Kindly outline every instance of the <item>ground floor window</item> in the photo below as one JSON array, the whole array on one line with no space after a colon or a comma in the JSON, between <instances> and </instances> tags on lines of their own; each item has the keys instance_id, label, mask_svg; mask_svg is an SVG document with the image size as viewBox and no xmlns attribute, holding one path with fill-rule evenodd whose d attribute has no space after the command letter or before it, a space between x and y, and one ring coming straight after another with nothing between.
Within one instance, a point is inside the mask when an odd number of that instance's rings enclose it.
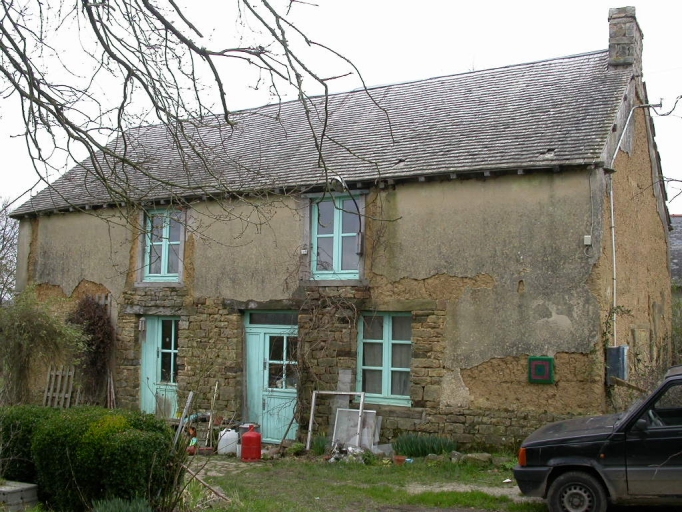
<instances>
[{"instance_id":1,"label":"ground floor window","mask_svg":"<svg viewBox=\"0 0 682 512\"><path fill-rule=\"evenodd\" d=\"M412 346L411 313L402 313L373 312L362 314L359 326L357 388L367 394L366 399L371 402L395 405L410 405L410 369Z\"/></svg>"}]
</instances>

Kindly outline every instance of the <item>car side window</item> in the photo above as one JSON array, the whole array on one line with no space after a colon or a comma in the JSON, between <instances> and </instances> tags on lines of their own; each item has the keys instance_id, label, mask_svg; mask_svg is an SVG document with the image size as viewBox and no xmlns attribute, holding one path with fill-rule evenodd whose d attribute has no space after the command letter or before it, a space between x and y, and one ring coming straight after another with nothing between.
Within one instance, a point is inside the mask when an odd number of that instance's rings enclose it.
<instances>
[{"instance_id":1,"label":"car side window","mask_svg":"<svg viewBox=\"0 0 682 512\"><path fill-rule=\"evenodd\" d=\"M682 426L682 385L674 385L667 389L664 393L649 409L646 414L649 426L654 428L661 427Z\"/></svg>"}]
</instances>

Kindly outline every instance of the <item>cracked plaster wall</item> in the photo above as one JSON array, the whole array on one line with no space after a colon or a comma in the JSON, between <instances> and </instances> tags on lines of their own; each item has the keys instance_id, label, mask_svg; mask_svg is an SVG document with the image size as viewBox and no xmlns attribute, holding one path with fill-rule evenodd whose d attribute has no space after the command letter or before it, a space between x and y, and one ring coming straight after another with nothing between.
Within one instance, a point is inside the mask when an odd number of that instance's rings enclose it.
<instances>
[{"instance_id":1,"label":"cracked plaster wall","mask_svg":"<svg viewBox=\"0 0 682 512\"><path fill-rule=\"evenodd\" d=\"M539 388L526 383L526 360L528 355L551 355L567 363L557 367L557 376L576 386L578 379L573 374L578 366L599 367L601 363L590 356L600 341L599 300L587 285L598 251L585 250L583 236L591 233L595 250L601 246L602 224L592 225L592 215L600 213L604 184L596 173L584 171L501 177L495 179L404 185L377 198L385 218L400 219L386 224L382 245L375 243L370 276L373 307L388 311L394 306L409 306L404 300L430 299L445 311L445 325L442 333L444 374L439 399L440 406L465 407L473 405L488 407L510 406L510 396L526 402ZM575 389L569 410L597 409L602 406L603 391L589 404L581 403L580 394L600 386L600 370ZM491 361L508 361L515 370L505 376ZM557 389L552 387L541 392L556 397ZM514 382L513 391L494 391Z\"/></svg>"}]
</instances>

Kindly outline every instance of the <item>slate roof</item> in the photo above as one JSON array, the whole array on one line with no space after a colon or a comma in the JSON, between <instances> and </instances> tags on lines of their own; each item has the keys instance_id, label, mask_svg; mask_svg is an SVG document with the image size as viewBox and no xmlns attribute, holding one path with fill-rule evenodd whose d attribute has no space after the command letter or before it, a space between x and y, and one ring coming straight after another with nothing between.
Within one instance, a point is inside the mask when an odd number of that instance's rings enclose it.
<instances>
[{"instance_id":1,"label":"slate roof","mask_svg":"<svg viewBox=\"0 0 682 512\"><path fill-rule=\"evenodd\" d=\"M323 151L329 168L350 183L487 170L547 168L558 165L602 164L603 150L633 71L628 67L608 69L608 51L585 54L380 87L332 95L329 99L328 129ZM318 165L318 154L300 103L295 101L233 113L233 128L212 119L198 128L184 127L199 146L201 155L180 151L163 125L135 129L126 133L129 158L143 165L149 175L130 169L106 169L108 187L95 175L90 161L74 168L12 213L16 215L115 202L122 191L139 201L209 193L223 189L234 191L323 184L326 178ZM110 148L121 147L120 138L110 143ZM317 98L314 104L321 110L322 98Z\"/></svg>"}]
</instances>

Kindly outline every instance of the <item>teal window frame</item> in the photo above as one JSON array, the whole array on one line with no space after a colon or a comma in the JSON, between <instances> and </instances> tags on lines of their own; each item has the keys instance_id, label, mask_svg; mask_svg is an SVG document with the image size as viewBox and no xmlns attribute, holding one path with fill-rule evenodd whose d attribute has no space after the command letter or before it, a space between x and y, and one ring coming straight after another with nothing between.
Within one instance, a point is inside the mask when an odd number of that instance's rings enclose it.
<instances>
[{"instance_id":1,"label":"teal window frame","mask_svg":"<svg viewBox=\"0 0 682 512\"><path fill-rule=\"evenodd\" d=\"M358 392L364 391L363 380L364 371L382 371L381 385L382 393L365 393L365 401L372 403L402 406L411 406L411 399L409 393L409 387L411 372L411 368L402 366L392 366L393 347L397 345L403 346L410 345L410 366L412 359L412 336L410 327L410 340L404 340L392 339L393 325L393 319L399 317L411 319L411 313L381 312L374 312L370 313L363 313L360 317L358 327L358 365L356 375L356 388ZM365 317L383 317L382 339L365 339L364 324ZM382 365L364 365L365 344L369 343L376 344L382 343ZM401 372L408 373L408 395L391 394L392 378L393 372Z\"/></svg>"},{"instance_id":2,"label":"teal window frame","mask_svg":"<svg viewBox=\"0 0 682 512\"><path fill-rule=\"evenodd\" d=\"M173 209L149 211L145 214L143 282L178 282L180 278L180 270L182 263L182 255L184 232L182 221L183 211ZM151 253L154 248L160 262L158 272L152 271L152 266L157 260L152 258ZM177 256L177 271L173 272L169 270L174 252ZM158 235L154 229L154 220L162 218L161 231ZM173 223L177 223L177 240L171 240Z\"/></svg>"},{"instance_id":3,"label":"teal window frame","mask_svg":"<svg viewBox=\"0 0 682 512\"><path fill-rule=\"evenodd\" d=\"M317 199L312 201L311 218L311 239L312 243L311 260L311 275L313 280L355 280L360 279L360 269L362 262L362 232L363 228L362 215L359 204L360 199L348 194L340 194ZM324 240L331 240L332 246L331 257L333 262L330 269L322 270L318 269L320 243ZM355 254L358 260L356 269L343 269L343 251L344 241L348 242L354 239ZM333 204L333 226L330 233L324 233L325 229L321 223L320 204ZM344 232L344 214L357 215L357 227ZM347 204L344 209L344 201L349 201L353 206Z\"/></svg>"}]
</instances>

